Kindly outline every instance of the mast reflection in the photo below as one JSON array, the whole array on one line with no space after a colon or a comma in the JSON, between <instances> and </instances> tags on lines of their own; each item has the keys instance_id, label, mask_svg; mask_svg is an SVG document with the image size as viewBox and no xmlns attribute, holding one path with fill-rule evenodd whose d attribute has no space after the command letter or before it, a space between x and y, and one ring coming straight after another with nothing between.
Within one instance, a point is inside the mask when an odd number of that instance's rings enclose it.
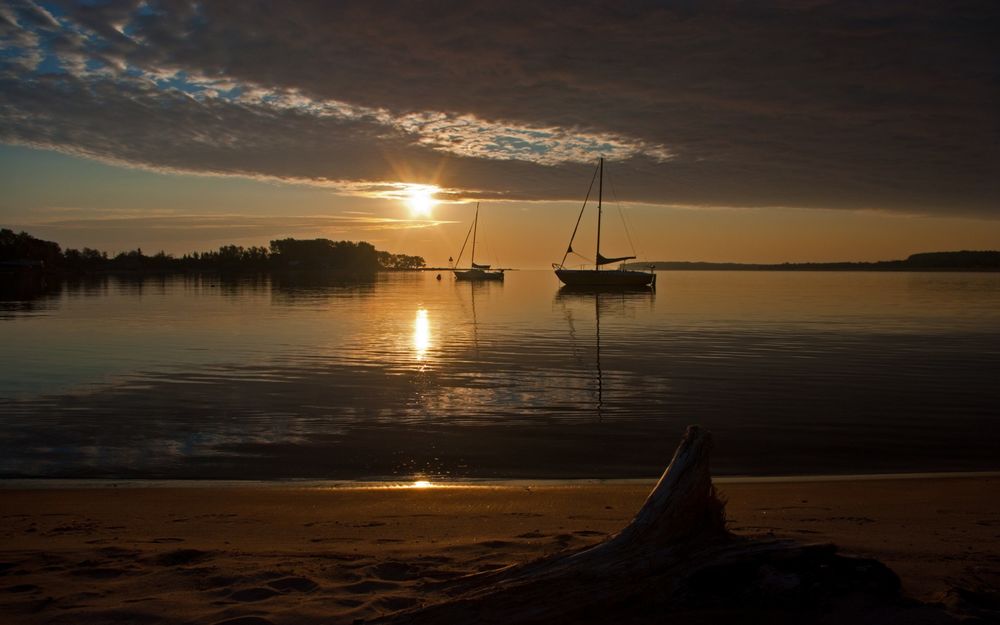
<instances>
[{"instance_id":1,"label":"mast reflection","mask_svg":"<svg viewBox=\"0 0 1000 625\"><path fill-rule=\"evenodd\" d=\"M595 326L595 354L594 358L595 372L596 410L598 421L603 421L604 403L603 398L604 394L603 371L601 361L601 310L622 316L635 304L645 302L652 306L656 292L650 289L608 290L600 290L563 287L558 292L554 300L563 304L570 328L570 335L575 341L576 333L572 312L566 305L575 302L588 302L593 299Z\"/></svg>"}]
</instances>

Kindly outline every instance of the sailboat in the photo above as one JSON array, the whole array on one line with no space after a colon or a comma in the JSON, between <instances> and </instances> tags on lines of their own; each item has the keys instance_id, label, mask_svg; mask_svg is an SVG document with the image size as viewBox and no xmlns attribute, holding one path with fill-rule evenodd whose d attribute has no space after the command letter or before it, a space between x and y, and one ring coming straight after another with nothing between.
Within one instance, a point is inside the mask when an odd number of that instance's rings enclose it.
<instances>
[{"instance_id":1,"label":"sailboat","mask_svg":"<svg viewBox=\"0 0 1000 625\"><path fill-rule=\"evenodd\" d=\"M601 156L595 176L598 180L598 203L596 260L594 269L569 269L565 267L566 258L574 251L572 245L593 187L593 178L564 257L559 264L553 264L557 276L567 287L582 288L643 288L655 285L655 274L651 272L628 270L623 267L617 269L601 270L602 266L635 258L635 256L628 256L608 258L603 256L600 251L601 231L601 223L603 208L603 182L604 158Z\"/></svg>"},{"instance_id":2,"label":"sailboat","mask_svg":"<svg viewBox=\"0 0 1000 625\"><path fill-rule=\"evenodd\" d=\"M475 264L475 255L479 209L479 203L477 203L475 217L455 263L456 267L453 271L457 280L478 281L504 281L504 273L503 269L491 270L491 265ZM472 240L472 246L469 269L458 269L457 266L460 261L465 248L468 243L471 234Z\"/></svg>"}]
</instances>

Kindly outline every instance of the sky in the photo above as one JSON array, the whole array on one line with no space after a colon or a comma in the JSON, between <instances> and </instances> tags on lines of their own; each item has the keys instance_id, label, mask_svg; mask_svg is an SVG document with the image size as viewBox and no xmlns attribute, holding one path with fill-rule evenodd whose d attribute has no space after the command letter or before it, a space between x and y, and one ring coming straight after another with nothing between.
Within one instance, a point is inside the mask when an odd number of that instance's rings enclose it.
<instances>
[{"instance_id":1,"label":"sky","mask_svg":"<svg viewBox=\"0 0 1000 625\"><path fill-rule=\"evenodd\" d=\"M422 255L435 265L456 254L480 201L480 260L518 267L543 267L560 260L600 155L606 159L602 253L610 257L634 252L644 259L762 262L891 259L922 251L1000 248L1000 50L993 39L1000 26L1000 5L990 1L534 2L43 2L0 0L0 224L73 246L183 253L231 243L254 246L285 236L364 240L391 251ZM571 263L593 259L594 214L587 211Z\"/></svg>"}]
</instances>

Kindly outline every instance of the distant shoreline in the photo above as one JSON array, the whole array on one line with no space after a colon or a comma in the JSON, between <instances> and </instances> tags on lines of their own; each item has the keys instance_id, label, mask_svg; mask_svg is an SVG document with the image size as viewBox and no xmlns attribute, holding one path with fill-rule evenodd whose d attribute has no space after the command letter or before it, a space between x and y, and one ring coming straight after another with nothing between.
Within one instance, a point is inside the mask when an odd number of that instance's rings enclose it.
<instances>
[{"instance_id":1,"label":"distant shoreline","mask_svg":"<svg viewBox=\"0 0 1000 625\"><path fill-rule=\"evenodd\" d=\"M333 269L288 270L284 269L105 269L82 271L48 270L14 270L0 267L0 279L34 280L39 279L69 280L92 279L106 277L129 278L143 278L195 276L233 278L250 276L320 278L360 281L371 280L381 274L420 273L448 273L455 269L449 268L428 267L408 269L380 269L370 273L344 272ZM728 271L763 272L797 272L922 273L1000 273L1000 267L882 267L878 263L841 265L820 263L765 265L730 263L668 262L658 261L651 263L630 263L623 266L627 269L671 272ZM505 272L534 271L552 271L544 268L526 269L508 268Z\"/></svg>"},{"instance_id":2,"label":"distant shoreline","mask_svg":"<svg viewBox=\"0 0 1000 625\"><path fill-rule=\"evenodd\" d=\"M903 260L896 260L869 262L828 262L780 263L776 264L758 263L711 262L691 261L655 261L644 263L625 263L625 267L631 269L679 270L696 271L702 270L773 271L871 271L894 272L949 271L970 271L993 272L1000 271L1000 251L959 251L955 252L935 252L914 254Z\"/></svg>"},{"instance_id":3,"label":"distant shoreline","mask_svg":"<svg viewBox=\"0 0 1000 625\"><path fill-rule=\"evenodd\" d=\"M788 267L781 265L751 265L720 263L668 263L659 262L644 264L628 264L625 269L636 270L649 269L652 264L655 271L715 271L808 272L872 272L895 273L919 273L934 272L949 273L972 272L987 273L1000 272L1000 268L964 267L909 267L895 268L873 267L824 267L794 266ZM709 266L685 266L687 265L711 265Z\"/></svg>"},{"instance_id":4,"label":"distant shoreline","mask_svg":"<svg viewBox=\"0 0 1000 625\"><path fill-rule=\"evenodd\" d=\"M414 488L412 479L397 476L356 480L342 479L220 479L76 478L52 478L38 477L0 478L0 490L90 489L235 488L298 489L375 489ZM713 476L713 482L721 484L755 484L876 481L1000 478L1000 470L987 471L959 471L868 473L844 474L734 475ZM443 478L427 477L433 488L486 488L627 486L656 484L658 477L652 475L644 478L537 478Z\"/></svg>"}]
</instances>

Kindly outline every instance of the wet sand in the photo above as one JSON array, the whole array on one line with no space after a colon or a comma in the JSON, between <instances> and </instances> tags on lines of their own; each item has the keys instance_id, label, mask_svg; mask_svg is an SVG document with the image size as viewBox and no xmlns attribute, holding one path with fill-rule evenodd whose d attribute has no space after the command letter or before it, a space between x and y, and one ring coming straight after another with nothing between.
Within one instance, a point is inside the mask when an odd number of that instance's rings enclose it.
<instances>
[{"instance_id":1,"label":"wet sand","mask_svg":"<svg viewBox=\"0 0 1000 625\"><path fill-rule=\"evenodd\" d=\"M304 623L350 623L436 600L428 582L494 568L597 541L626 524L653 484L526 485L364 489L251 486L7 489L0 492L0 623L223 623L254 625ZM1000 477L953 477L949 478L720 483L733 532L745 535L775 534L809 542L834 542L847 552L876 557L897 571L908 594L926 601L956 601L955 588L995 593L1000 586Z\"/></svg>"}]
</instances>

